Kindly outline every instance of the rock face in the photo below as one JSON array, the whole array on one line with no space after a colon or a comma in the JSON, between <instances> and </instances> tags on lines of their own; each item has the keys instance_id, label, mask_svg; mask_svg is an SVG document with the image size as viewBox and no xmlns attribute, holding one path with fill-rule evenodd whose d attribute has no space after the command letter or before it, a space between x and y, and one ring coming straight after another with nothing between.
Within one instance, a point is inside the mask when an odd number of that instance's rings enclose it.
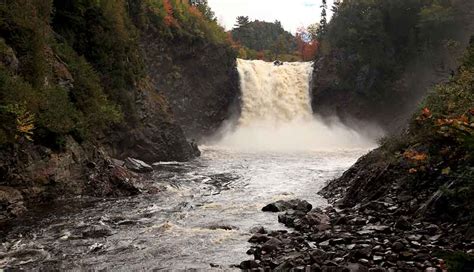
<instances>
[{"instance_id":1,"label":"rock face","mask_svg":"<svg viewBox=\"0 0 474 272\"><path fill-rule=\"evenodd\" d=\"M0 153L0 204L2 208L0 214L0 221L21 215L30 204L63 197L78 195L103 196L128 196L140 193L140 176L132 173L123 166L118 164L108 156L104 149L89 145L80 145L70 137L67 137L63 152L59 152L31 143L24 143L21 147L13 146L3 149Z\"/></svg>"},{"instance_id":2,"label":"rock face","mask_svg":"<svg viewBox=\"0 0 474 272\"><path fill-rule=\"evenodd\" d=\"M19 143L2 146L0 150L0 221L21 215L29 205L58 198L78 195L101 196L126 196L140 193L142 175L154 170L144 162L152 163L159 161L186 161L201 155L196 145L187 141L182 130L175 120L172 112L165 98L157 92L149 80L144 78L130 91L134 100L134 116L127 116L123 123L105 132L99 132L96 141L78 143L72 136L65 136L65 145L59 149L52 149L36 143L24 140ZM47 48L54 70L54 79L63 87L67 89L74 87L74 79L67 67L53 52L51 48ZM0 56L0 64L14 71L18 68L18 61L12 49L7 47L6 53ZM111 158L124 159L131 157L137 159L128 159L125 164Z\"/></svg>"},{"instance_id":3,"label":"rock face","mask_svg":"<svg viewBox=\"0 0 474 272\"><path fill-rule=\"evenodd\" d=\"M212 44L198 39L192 43L184 43L178 40L165 42L159 39L160 35L150 32L144 34L141 42L145 52L145 60L153 83L157 90L167 98L176 117L177 123L182 126L187 137L198 139L211 135L219 128L223 121L239 110L238 102L239 94L239 79L236 67L236 55L229 46Z\"/></svg>"},{"instance_id":4,"label":"rock face","mask_svg":"<svg viewBox=\"0 0 474 272\"><path fill-rule=\"evenodd\" d=\"M196 145L187 141L182 129L176 121L167 100L155 89L149 80L143 80L135 91L136 120L124 124L116 128L108 133L108 138L103 141L107 145L112 156L122 159L129 157L135 158L150 163L161 161L186 161L201 155Z\"/></svg>"}]
</instances>

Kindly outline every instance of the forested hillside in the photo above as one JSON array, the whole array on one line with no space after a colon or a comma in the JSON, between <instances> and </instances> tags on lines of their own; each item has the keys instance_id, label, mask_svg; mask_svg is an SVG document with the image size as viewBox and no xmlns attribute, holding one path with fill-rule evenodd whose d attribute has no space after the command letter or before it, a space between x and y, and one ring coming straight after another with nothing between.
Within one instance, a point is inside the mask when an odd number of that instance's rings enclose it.
<instances>
[{"instance_id":1,"label":"forested hillside","mask_svg":"<svg viewBox=\"0 0 474 272\"><path fill-rule=\"evenodd\" d=\"M400 207L399 221L408 218L410 224L414 221L426 221L448 225L450 232L449 243L460 243L474 239L473 233L474 209L472 198L474 191L474 42L473 37L460 67L448 82L438 85L431 90L418 111L410 120L409 129L400 135L388 137L382 141L381 147L362 158L340 178L330 183L322 192L329 197L342 196L341 205L347 207L363 207L374 201L383 201L393 203ZM463 262L470 258L472 266L473 259L462 253L457 256L451 252L433 252L440 257L447 257L451 271L462 271Z\"/></svg>"},{"instance_id":2,"label":"forested hillside","mask_svg":"<svg viewBox=\"0 0 474 272\"><path fill-rule=\"evenodd\" d=\"M295 61L299 59L295 53L297 49L296 38L290 33L284 30L279 20L273 23L256 20L251 22L248 17L242 16L237 17L237 22L231 33L233 40L242 46L239 51L239 57L246 59L263 59L270 60L281 59L287 61Z\"/></svg>"},{"instance_id":3,"label":"forested hillside","mask_svg":"<svg viewBox=\"0 0 474 272\"><path fill-rule=\"evenodd\" d=\"M347 0L333 6L335 13L331 21L321 32L319 39L321 44L315 66L313 97L313 107L315 111L324 115L337 115L343 118L354 118L374 121L392 131L400 128L423 96L427 87L448 77L455 72L458 61L473 29L473 1L460 0L454 1L414 0L392 1L359 1Z\"/></svg>"},{"instance_id":4,"label":"forested hillside","mask_svg":"<svg viewBox=\"0 0 474 272\"><path fill-rule=\"evenodd\" d=\"M179 0L145 0L141 1L111 0L47 0L14 0L0 3L0 205L7 205L10 215L22 210L22 203L69 194L117 195L136 193L132 178L122 166L114 164L110 157L122 159L133 157L149 162L164 160L186 161L200 154L196 146L187 142L181 126L183 113L175 106L182 102L169 94L188 93L194 103L206 105L201 112L186 116L188 123L201 123L212 130L225 118L230 104L236 95L235 56L224 30L218 25L205 1L195 5ZM204 87L184 79L195 71L184 70L190 66L204 73L199 75L199 82L209 82ZM184 87L168 82L188 82ZM212 77L220 77L221 81L215 82ZM179 112L176 121L173 111ZM203 62L208 56L212 61ZM186 59L186 63L181 63L180 58ZM203 131L195 128L197 134Z\"/></svg>"}]
</instances>

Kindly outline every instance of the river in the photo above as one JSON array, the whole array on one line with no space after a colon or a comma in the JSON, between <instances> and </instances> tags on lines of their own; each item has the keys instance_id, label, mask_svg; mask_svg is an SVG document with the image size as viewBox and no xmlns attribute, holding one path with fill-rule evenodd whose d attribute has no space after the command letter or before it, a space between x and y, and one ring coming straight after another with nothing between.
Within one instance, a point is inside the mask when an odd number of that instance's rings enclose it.
<instances>
[{"instance_id":1,"label":"river","mask_svg":"<svg viewBox=\"0 0 474 272\"><path fill-rule=\"evenodd\" d=\"M69 271L90 269L96 271L105 269L109 271L164 271L177 270L220 271L239 270L231 266L249 258L245 253L250 245L247 241L250 237L249 230L258 225L270 229L285 229L278 223L276 214L260 212L263 206L276 200L298 198L307 200L316 207L322 207L328 204L317 192L327 181L339 176L368 150L360 149L320 152L283 152L271 151L247 152L218 147L202 147L203 155L194 161L183 163L157 163L151 181L160 191L155 194L113 199L80 198L63 200L31 211L26 217L11 223L11 230L7 232L1 248L4 253L0 259L0 265L20 269L50 271L54 270Z\"/></svg>"}]
</instances>

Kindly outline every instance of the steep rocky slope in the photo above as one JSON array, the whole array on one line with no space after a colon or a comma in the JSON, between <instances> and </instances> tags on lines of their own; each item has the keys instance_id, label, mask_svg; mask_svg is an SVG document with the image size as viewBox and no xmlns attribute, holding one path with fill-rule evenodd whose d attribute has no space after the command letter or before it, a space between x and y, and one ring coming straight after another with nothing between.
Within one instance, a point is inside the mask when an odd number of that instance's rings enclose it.
<instances>
[{"instance_id":1,"label":"steep rocky slope","mask_svg":"<svg viewBox=\"0 0 474 272\"><path fill-rule=\"evenodd\" d=\"M154 85L169 101L178 122L183 128L187 136L198 140L215 133L222 123L238 110L239 82L236 66L236 54L229 45L212 43L205 40L199 39L185 43L179 38L165 41L156 33L149 31L142 39L141 43L145 53L145 59L150 76Z\"/></svg>"},{"instance_id":2,"label":"steep rocky slope","mask_svg":"<svg viewBox=\"0 0 474 272\"><path fill-rule=\"evenodd\" d=\"M181 125L185 126L189 136L205 135L216 129L225 118L229 107L234 101L237 94L235 63L235 54L225 42L225 33L214 21L206 19L195 7L181 1L175 3L185 21L192 24L193 28L170 25L170 14L179 15L165 8L162 1L36 1L23 0L0 3L0 120L0 221L19 215L30 205L56 198L81 195L98 196L112 196L131 195L147 191L142 182L147 174L131 172L137 168L125 161L130 157L150 163L158 161L186 161L200 155L196 144L187 141ZM183 29L192 29L185 35L170 35ZM188 101L181 103L181 95L192 93Z\"/></svg>"}]
</instances>

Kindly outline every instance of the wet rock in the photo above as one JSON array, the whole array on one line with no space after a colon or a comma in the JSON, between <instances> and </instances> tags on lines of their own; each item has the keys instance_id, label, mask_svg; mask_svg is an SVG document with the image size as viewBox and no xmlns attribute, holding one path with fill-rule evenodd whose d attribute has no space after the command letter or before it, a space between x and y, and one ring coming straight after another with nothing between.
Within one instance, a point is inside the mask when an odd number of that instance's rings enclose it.
<instances>
[{"instance_id":1,"label":"wet rock","mask_svg":"<svg viewBox=\"0 0 474 272\"><path fill-rule=\"evenodd\" d=\"M267 242L270 238L270 237L264 234L256 233L258 234L253 235L249 240L250 243L262 243Z\"/></svg>"},{"instance_id":2,"label":"wet rock","mask_svg":"<svg viewBox=\"0 0 474 272\"><path fill-rule=\"evenodd\" d=\"M322 266L322 272L349 272L351 271L347 268L342 266L327 265L323 265L325 266Z\"/></svg>"},{"instance_id":3,"label":"wet rock","mask_svg":"<svg viewBox=\"0 0 474 272\"><path fill-rule=\"evenodd\" d=\"M384 257L375 255L374 257L373 255L373 261L375 262L379 262L383 260L383 258Z\"/></svg>"},{"instance_id":4,"label":"wet rock","mask_svg":"<svg viewBox=\"0 0 474 272\"><path fill-rule=\"evenodd\" d=\"M294 199L292 200L287 200L289 201L282 200L269 204L262 208L262 211L267 212L281 212L286 211L291 209L297 211L301 211L306 213L312 210L312 205L306 201L304 200Z\"/></svg>"},{"instance_id":5,"label":"wet rock","mask_svg":"<svg viewBox=\"0 0 474 272\"><path fill-rule=\"evenodd\" d=\"M132 175L130 171L122 167L117 166L111 169L107 174L108 177L112 186L113 187L105 187L107 188L100 187L96 189L99 191L99 196L104 194L112 196L115 195L136 195L140 193L140 189L136 186L136 178Z\"/></svg>"},{"instance_id":6,"label":"wet rock","mask_svg":"<svg viewBox=\"0 0 474 272\"><path fill-rule=\"evenodd\" d=\"M314 250L312 250L309 254L314 263L323 263L328 257L328 255L325 251L318 249Z\"/></svg>"},{"instance_id":7,"label":"wet rock","mask_svg":"<svg viewBox=\"0 0 474 272\"><path fill-rule=\"evenodd\" d=\"M357 258L363 258L363 259L371 257L372 249L368 246L361 249L355 250L354 253Z\"/></svg>"},{"instance_id":8,"label":"wet rock","mask_svg":"<svg viewBox=\"0 0 474 272\"><path fill-rule=\"evenodd\" d=\"M267 233L264 227L260 226L256 226L256 227L251 228L249 232L253 234L257 234L257 233L261 234L265 234Z\"/></svg>"},{"instance_id":9,"label":"wet rock","mask_svg":"<svg viewBox=\"0 0 474 272\"><path fill-rule=\"evenodd\" d=\"M394 244L393 242L392 249L396 252L402 252L400 251L404 250L405 246L402 242L398 241L397 240Z\"/></svg>"},{"instance_id":10,"label":"wet rock","mask_svg":"<svg viewBox=\"0 0 474 272\"><path fill-rule=\"evenodd\" d=\"M295 223L297 223L297 225L301 227L302 225L302 223L300 219L304 216L304 212L292 210L290 210L285 213L278 216L278 221L288 227L295 227Z\"/></svg>"},{"instance_id":11,"label":"wet rock","mask_svg":"<svg viewBox=\"0 0 474 272\"><path fill-rule=\"evenodd\" d=\"M310 267L310 272L321 272L322 270L319 264L315 263L316 264L312 264Z\"/></svg>"},{"instance_id":12,"label":"wet rock","mask_svg":"<svg viewBox=\"0 0 474 272\"><path fill-rule=\"evenodd\" d=\"M11 187L4 186L0 186L0 222L2 217L6 219L20 216L22 214L28 209L24 206L23 197L20 191L15 189Z\"/></svg>"},{"instance_id":13,"label":"wet rock","mask_svg":"<svg viewBox=\"0 0 474 272\"><path fill-rule=\"evenodd\" d=\"M125 161L113 158L111 158L110 161L111 164L115 166L117 166L124 167L125 165Z\"/></svg>"},{"instance_id":14,"label":"wet rock","mask_svg":"<svg viewBox=\"0 0 474 272\"><path fill-rule=\"evenodd\" d=\"M407 240L414 241L420 241L422 237L421 235L418 235L414 234L416 235L411 235L407 237L409 239Z\"/></svg>"},{"instance_id":15,"label":"wet rock","mask_svg":"<svg viewBox=\"0 0 474 272\"><path fill-rule=\"evenodd\" d=\"M133 158L127 158L125 161L125 167L130 170L139 173L148 173L153 171L153 167L144 162Z\"/></svg>"},{"instance_id":16,"label":"wet rock","mask_svg":"<svg viewBox=\"0 0 474 272\"><path fill-rule=\"evenodd\" d=\"M401 216L397 221L394 226L395 228L403 230L411 230L412 226L411 222L409 222L408 218L404 216Z\"/></svg>"},{"instance_id":17,"label":"wet rock","mask_svg":"<svg viewBox=\"0 0 474 272\"><path fill-rule=\"evenodd\" d=\"M323 231L327 230L331 228L330 219L327 215L319 211L312 211L305 215L305 223L309 225L310 226L314 227L319 231Z\"/></svg>"},{"instance_id":18,"label":"wet rock","mask_svg":"<svg viewBox=\"0 0 474 272\"><path fill-rule=\"evenodd\" d=\"M383 225L370 225L365 227L364 226L364 230L373 230L373 231L385 233L390 231L390 227Z\"/></svg>"},{"instance_id":19,"label":"wet rock","mask_svg":"<svg viewBox=\"0 0 474 272\"><path fill-rule=\"evenodd\" d=\"M366 225L367 221L366 219L358 217L359 218L355 218L349 221L349 224L355 225L359 225L361 226Z\"/></svg>"},{"instance_id":20,"label":"wet rock","mask_svg":"<svg viewBox=\"0 0 474 272\"><path fill-rule=\"evenodd\" d=\"M368 270L367 266L357 263L349 263L347 266L348 269L352 272L368 272Z\"/></svg>"},{"instance_id":21,"label":"wet rock","mask_svg":"<svg viewBox=\"0 0 474 272\"><path fill-rule=\"evenodd\" d=\"M378 267L379 268L371 268L367 271L372 272L386 272L386 269Z\"/></svg>"},{"instance_id":22,"label":"wet rock","mask_svg":"<svg viewBox=\"0 0 474 272\"><path fill-rule=\"evenodd\" d=\"M207 227L208 229L213 230L229 230L227 231L233 230L237 230L238 228L239 227L228 225L221 225L217 224L215 225L211 225Z\"/></svg>"},{"instance_id":23,"label":"wet rock","mask_svg":"<svg viewBox=\"0 0 474 272\"><path fill-rule=\"evenodd\" d=\"M259 263L253 260L248 260L241 262L240 266L238 267L242 269L245 270L256 268L258 268L260 267Z\"/></svg>"},{"instance_id":24,"label":"wet rock","mask_svg":"<svg viewBox=\"0 0 474 272\"><path fill-rule=\"evenodd\" d=\"M334 238L336 239L331 239L329 240L329 244L335 246L333 245L338 245L346 243L344 242L346 241L342 238Z\"/></svg>"},{"instance_id":25,"label":"wet rock","mask_svg":"<svg viewBox=\"0 0 474 272\"><path fill-rule=\"evenodd\" d=\"M282 243L283 242L276 238L271 237L273 238L271 238L263 244L261 248L262 252L271 253L275 251L280 247L281 247Z\"/></svg>"},{"instance_id":26,"label":"wet rock","mask_svg":"<svg viewBox=\"0 0 474 272\"><path fill-rule=\"evenodd\" d=\"M474 241L474 228L472 225L471 228L470 226L464 235L465 240L470 241Z\"/></svg>"},{"instance_id":27,"label":"wet rock","mask_svg":"<svg viewBox=\"0 0 474 272\"><path fill-rule=\"evenodd\" d=\"M439 232L440 230L440 229L437 225L433 224L430 224L425 227L425 231L430 235L433 235Z\"/></svg>"},{"instance_id":28,"label":"wet rock","mask_svg":"<svg viewBox=\"0 0 474 272\"><path fill-rule=\"evenodd\" d=\"M286 261L282 263L276 267L273 271L276 272L283 272L290 271L293 266L289 261Z\"/></svg>"}]
</instances>

